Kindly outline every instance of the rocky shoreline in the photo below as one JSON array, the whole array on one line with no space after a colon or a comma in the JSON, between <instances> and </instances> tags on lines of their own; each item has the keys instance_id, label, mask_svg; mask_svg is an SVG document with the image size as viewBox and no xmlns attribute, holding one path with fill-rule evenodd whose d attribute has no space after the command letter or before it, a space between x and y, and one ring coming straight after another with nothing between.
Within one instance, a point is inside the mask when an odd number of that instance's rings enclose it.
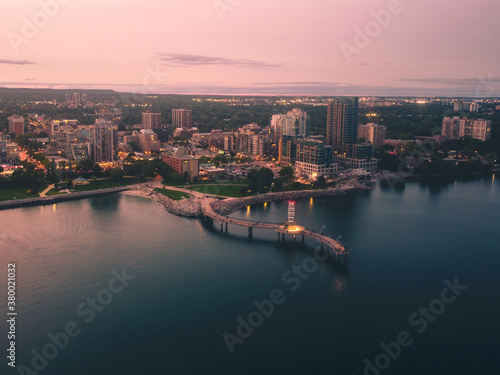
<instances>
[{"instance_id":1,"label":"rocky shoreline","mask_svg":"<svg viewBox=\"0 0 500 375\"><path fill-rule=\"evenodd\" d=\"M204 216L202 215L201 204L199 198L193 197L187 199L175 200L169 198L157 192L153 192L152 196L156 201L163 205L168 212L177 216L190 217L194 217L198 218Z\"/></svg>"},{"instance_id":2,"label":"rocky shoreline","mask_svg":"<svg viewBox=\"0 0 500 375\"><path fill-rule=\"evenodd\" d=\"M242 198L231 198L219 199L211 203L213 210L220 215L228 215L246 206L265 202L283 200L304 198L328 196L342 195L355 190L372 190L373 184L369 182L351 181L338 187L318 190L307 190L283 192L271 193ZM178 216L189 217L203 217L201 206L204 199L207 198L193 196L187 199L175 200L169 198L157 192L152 191L150 196L165 207L168 212Z\"/></svg>"}]
</instances>

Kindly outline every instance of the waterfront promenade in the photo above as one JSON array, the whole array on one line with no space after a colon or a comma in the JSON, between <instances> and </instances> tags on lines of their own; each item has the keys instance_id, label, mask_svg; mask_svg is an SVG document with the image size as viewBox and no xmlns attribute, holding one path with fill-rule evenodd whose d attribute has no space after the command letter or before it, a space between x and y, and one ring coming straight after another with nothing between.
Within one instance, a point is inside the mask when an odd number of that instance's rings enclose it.
<instances>
[{"instance_id":1,"label":"waterfront promenade","mask_svg":"<svg viewBox=\"0 0 500 375\"><path fill-rule=\"evenodd\" d=\"M47 196L23 199L19 199L11 200L0 202L0 210L5 209L21 207L33 206L38 205L44 205L53 204L61 202L81 199L99 196L116 193L128 190L130 190L130 187L117 187L113 188L103 189L97 190L80 192L68 194L64 194L51 196Z\"/></svg>"}]
</instances>

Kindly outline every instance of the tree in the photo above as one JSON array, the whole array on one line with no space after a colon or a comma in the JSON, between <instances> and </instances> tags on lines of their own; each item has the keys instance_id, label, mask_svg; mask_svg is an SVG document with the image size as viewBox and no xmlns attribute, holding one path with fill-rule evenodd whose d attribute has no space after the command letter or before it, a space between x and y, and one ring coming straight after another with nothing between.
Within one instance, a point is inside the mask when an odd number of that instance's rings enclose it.
<instances>
[{"instance_id":1,"label":"tree","mask_svg":"<svg viewBox=\"0 0 500 375\"><path fill-rule=\"evenodd\" d=\"M124 172L122 168L121 168L118 167L111 170L110 175L113 181L117 182L121 182L122 181L124 176Z\"/></svg>"},{"instance_id":2,"label":"tree","mask_svg":"<svg viewBox=\"0 0 500 375\"><path fill-rule=\"evenodd\" d=\"M228 160L227 156L221 154L217 154L212 160L212 162L215 166L219 167L218 166L223 164L227 164Z\"/></svg>"},{"instance_id":3,"label":"tree","mask_svg":"<svg viewBox=\"0 0 500 375\"><path fill-rule=\"evenodd\" d=\"M201 157L200 155L199 163L202 164L209 164L207 163L211 160L208 156L202 155Z\"/></svg>"},{"instance_id":4,"label":"tree","mask_svg":"<svg viewBox=\"0 0 500 375\"><path fill-rule=\"evenodd\" d=\"M315 184L318 188L323 189L326 187L326 180L324 176L322 175L320 176L319 176Z\"/></svg>"},{"instance_id":5,"label":"tree","mask_svg":"<svg viewBox=\"0 0 500 375\"><path fill-rule=\"evenodd\" d=\"M281 168L279 173L280 177L290 178L293 177L294 173L294 171L293 167L289 166L286 166Z\"/></svg>"}]
</instances>

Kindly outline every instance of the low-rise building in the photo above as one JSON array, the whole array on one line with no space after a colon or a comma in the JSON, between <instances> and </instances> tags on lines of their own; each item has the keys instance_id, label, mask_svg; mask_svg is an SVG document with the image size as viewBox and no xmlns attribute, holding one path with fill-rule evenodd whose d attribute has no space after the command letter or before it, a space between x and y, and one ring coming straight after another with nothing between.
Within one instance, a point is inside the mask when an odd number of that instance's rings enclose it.
<instances>
[{"instance_id":1,"label":"low-rise building","mask_svg":"<svg viewBox=\"0 0 500 375\"><path fill-rule=\"evenodd\" d=\"M171 154L164 153L162 159L165 163L174 169L175 171L186 179L191 181L198 178L199 174L199 158L186 154L185 149L181 147Z\"/></svg>"}]
</instances>

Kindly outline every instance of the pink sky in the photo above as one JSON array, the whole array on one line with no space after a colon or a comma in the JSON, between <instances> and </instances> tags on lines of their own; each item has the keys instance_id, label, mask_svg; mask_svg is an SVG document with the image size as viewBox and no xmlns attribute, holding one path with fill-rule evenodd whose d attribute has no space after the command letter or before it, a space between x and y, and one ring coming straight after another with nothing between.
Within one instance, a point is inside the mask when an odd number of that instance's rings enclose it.
<instances>
[{"instance_id":1,"label":"pink sky","mask_svg":"<svg viewBox=\"0 0 500 375\"><path fill-rule=\"evenodd\" d=\"M2 1L0 31L0 87L104 88L151 93L297 94L346 95L437 95L500 96L500 50L498 40L500 33L500 2L496 0L471 1L467 0L313 0L307 1L285 0L48 0L32 1ZM357 27L369 34L364 40L355 40ZM373 12L382 12L386 17L377 22ZM35 24L34 28L23 30L26 20Z\"/></svg>"}]
</instances>

